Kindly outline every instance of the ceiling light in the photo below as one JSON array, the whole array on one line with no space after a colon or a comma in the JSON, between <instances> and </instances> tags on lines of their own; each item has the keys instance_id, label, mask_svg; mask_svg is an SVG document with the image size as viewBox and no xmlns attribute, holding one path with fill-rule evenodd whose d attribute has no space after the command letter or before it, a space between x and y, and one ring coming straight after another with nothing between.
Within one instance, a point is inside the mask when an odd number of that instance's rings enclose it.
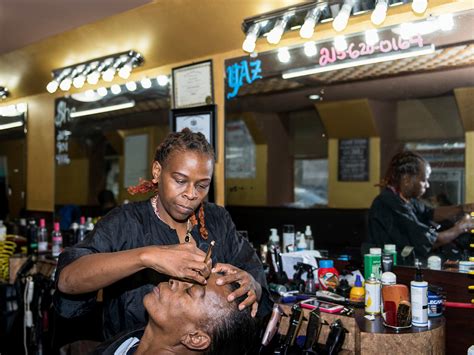
<instances>
[{"instance_id":1,"label":"ceiling light","mask_svg":"<svg viewBox=\"0 0 474 355\"><path fill-rule=\"evenodd\" d=\"M339 12L333 22L333 29L339 32L345 29L347 25L353 6L353 1L351 0L345 0L344 4Z\"/></svg>"},{"instance_id":2,"label":"ceiling light","mask_svg":"<svg viewBox=\"0 0 474 355\"><path fill-rule=\"evenodd\" d=\"M425 12L427 8L428 4L428 1L426 0L413 0L412 5L412 10L416 13L421 14Z\"/></svg>"},{"instance_id":3,"label":"ceiling light","mask_svg":"<svg viewBox=\"0 0 474 355\"><path fill-rule=\"evenodd\" d=\"M376 29L365 30L365 41L367 45L372 46L379 42L379 37L378 33Z\"/></svg>"},{"instance_id":4,"label":"ceiling light","mask_svg":"<svg viewBox=\"0 0 474 355\"><path fill-rule=\"evenodd\" d=\"M152 85L151 80L148 78L146 77L144 78L140 81L141 85L144 89L149 89Z\"/></svg>"},{"instance_id":5,"label":"ceiling light","mask_svg":"<svg viewBox=\"0 0 474 355\"><path fill-rule=\"evenodd\" d=\"M169 80L168 76L166 75L158 75L156 79L159 86L166 86L168 84Z\"/></svg>"},{"instance_id":6,"label":"ceiling light","mask_svg":"<svg viewBox=\"0 0 474 355\"><path fill-rule=\"evenodd\" d=\"M290 61L291 57L289 51L287 47L282 47L278 49L278 51L277 56L279 61L282 63L287 63Z\"/></svg>"},{"instance_id":7,"label":"ceiling light","mask_svg":"<svg viewBox=\"0 0 474 355\"><path fill-rule=\"evenodd\" d=\"M338 64L333 64L325 66L320 66L312 68L308 68L284 72L282 75L282 79L289 79L309 75L343 69L358 66L371 64L407 58L435 53L435 46L432 44L421 48L417 48L403 52L393 52L374 57L368 58L358 59Z\"/></svg>"},{"instance_id":8,"label":"ceiling light","mask_svg":"<svg viewBox=\"0 0 474 355\"><path fill-rule=\"evenodd\" d=\"M63 68L52 70L53 81L49 82L46 88L48 92L53 93L59 88L64 91L70 90L72 84L77 88L81 88L87 79L88 84L94 85L98 83L101 78L105 81L109 82L113 81L117 72L123 78L128 78L132 70L143 63L143 58L140 53L131 50L95 59Z\"/></svg>"},{"instance_id":9,"label":"ceiling light","mask_svg":"<svg viewBox=\"0 0 474 355\"><path fill-rule=\"evenodd\" d=\"M337 51L345 51L348 47L348 45L345 36L341 35L343 36L336 36L334 39L334 46Z\"/></svg>"},{"instance_id":10,"label":"ceiling light","mask_svg":"<svg viewBox=\"0 0 474 355\"><path fill-rule=\"evenodd\" d=\"M375 8L371 15L371 20L373 24L378 26L384 22L386 17L388 6L388 0L377 0L377 4L376 2Z\"/></svg>"},{"instance_id":11,"label":"ceiling light","mask_svg":"<svg viewBox=\"0 0 474 355\"><path fill-rule=\"evenodd\" d=\"M258 37L261 27L262 26L258 23L254 23L247 32L246 37L243 43L242 48L245 52L252 53L254 50L256 45L256 41Z\"/></svg>"},{"instance_id":12,"label":"ceiling light","mask_svg":"<svg viewBox=\"0 0 474 355\"><path fill-rule=\"evenodd\" d=\"M107 112L119 110L133 107L135 106L135 102L133 101L115 105L105 106L99 108L86 110L78 111L71 112L70 115L71 118L82 117L84 116L97 114Z\"/></svg>"},{"instance_id":13,"label":"ceiling light","mask_svg":"<svg viewBox=\"0 0 474 355\"><path fill-rule=\"evenodd\" d=\"M0 99L4 99L8 97L9 96L9 92L7 88L5 87L0 86Z\"/></svg>"},{"instance_id":14,"label":"ceiling light","mask_svg":"<svg viewBox=\"0 0 474 355\"><path fill-rule=\"evenodd\" d=\"M316 55L317 53L317 47L315 42L314 41L311 41L304 43L304 52L307 57L311 57Z\"/></svg>"},{"instance_id":15,"label":"ceiling light","mask_svg":"<svg viewBox=\"0 0 474 355\"><path fill-rule=\"evenodd\" d=\"M286 28L288 21L291 16L290 14L286 14L284 17L277 20L273 29L268 33L267 38L268 43L273 44L278 44Z\"/></svg>"},{"instance_id":16,"label":"ceiling light","mask_svg":"<svg viewBox=\"0 0 474 355\"><path fill-rule=\"evenodd\" d=\"M319 6L309 11L308 12L305 18L303 25L302 25L299 33L302 38L308 39L312 37L314 33L314 28L318 22L321 15L322 10Z\"/></svg>"}]
</instances>

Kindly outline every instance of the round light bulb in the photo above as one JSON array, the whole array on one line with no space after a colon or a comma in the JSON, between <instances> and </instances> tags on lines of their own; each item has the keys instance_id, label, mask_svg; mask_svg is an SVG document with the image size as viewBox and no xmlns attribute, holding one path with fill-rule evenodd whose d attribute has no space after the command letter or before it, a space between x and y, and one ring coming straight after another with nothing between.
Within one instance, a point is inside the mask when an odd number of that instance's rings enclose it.
<instances>
[{"instance_id":1,"label":"round light bulb","mask_svg":"<svg viewBox=\"0 0 474 355\"><path fill-rule=\"evenodd\" d=\"M314 33L314 28L316 24L316 23L314 18L307 18L302 26L299 33L301 38L303 38L308 39L312 37Z\"/></svg>"},{"instance_id":2,"label":"round light bulb","mask_svg":"<svg viewBox=\"0 0 474 355\"><path fill-rule=\"evenodd\" d=\"M280 25L279 27L276 27L271 30L268 35L267 38L268 43L273 44L278 44L282 36L284 30L283 30Z\"/></svg>"},{"instance_id":3,"label":"round light bulb","mask_svg":"<svg viewBox=\"0 0 474 355\"><path fill-rule=\"evenodd\" d=\"M73 86L76 88L82 88L85 82L85 77L83 75L79 75L73 79Z\"/></svg>"},{"instance_id":4,"label":"round light bulb","mask_svg":"<svg viewBox=\"0 0 474 355\"><path fill-rule=\"evenodd\" d=\"M371 29L366 31L365 32L365 40L366 44L372 46L379 42L379 38L378 33L376 29Z\"/></svg>"},{"instance_id":5,"label":"round light bulb","mask_svg":"<svg viewBox=\"0 0 474 355\"><path fill-rule=\"evenodd\" d=\"M317 47L315 42L311 41L310 42L306 42L304 45L304 52L307 57L311 57L316 55L317 53Z\"/></svg>"},{"instance_id":6,"label":"round light bulb","mask_svg":"<svg viewBox=\"0 0 474 355\"><path fill-rule=\"evenodd\" d=\"M278 50L278 55L277 53L278 60L282 63L287 63L290 61L291 57L287 47L283 47Z\"/></svg>"},{"instance_id":7,"label":"round light bulb","mask_svg":"<svg viewBox=\"0 0 474 355\"><path fill-rule=\"evenodd\" d=\"M337 51L345 51L348 47L347 40L346 42L345 36L336 36L334 40L334 46Z\"/></svg>"},{"instance_id":8,"label":"round light bulb","mask_svg":"<svg viewBox=\"0 0 474 355\"><path fill-rule=\"evenodd\" d=\"M127 90L131 91L131 92L136 90L137 88L137 84L133 81L129 81L131 82L127 82L125 85L127 89Z\"/></svg>"},{"instance_id":9,"label":"round light bulb","mask_svg":"<svg viewBox=\"0 0 474 355\"><path fill-rule=\"evenodd\" d=\"M159 86L165 86L167 85L169 81L168 76L164 75L159 75L156 79Z\"/></svg>"},{"instance_id":10,"label":"round light bulb","mask_svg":"<svg viewBox=\"0 0 474 355\"><path fill-rule=\"evenodd\" d=\"M128 79L131 73L132 68L131 67L131 66L127 64L120 68L118 74L122 79Z\"/></svg>"},{"instance_id":11,"label":"round light bulb","mask_svg":"<svg viewBox=\"0 0 474 355\"><path fill-rule=\"evenodd\" d=\"M382 24L385 20L387 11L387 3L383 2L378 2L374 10L371 15L371 21L374 25L378 25Z\"/></svg>"},{"instance_id":12,"label":"round light bulb","mask_svg":"<svg viewBox=\"0 0 474 355\"><path fill-rule=\"evenodd\" d=\"M141 86L145 89L149 89L152 85L151 80L148 78L146 77L142 79L140 83L141 83Z\"/></svg>"},{"instance_id":13,"label":"round light bulb","mask_svg":"<svg viewBox=\"0 0 474 355\"><path fill-rule=\"evenodd\" d=\"M94 85L98 83L100 76L101 75L97 72L93 72L87 76L87 82L92 85Z\"/></svg>"},{"instance_id":14,"label":"round light bulb","mask_svg":"<svg viewBox=\"0 0 474 355\"><path fill-rule=\"evenodd\" d=\"M69 78L65 78L64 81L63 79L59 85L59 88L63 91L67 91L71 88L72 80Z\"/></svg>"},{"instance_id":15,"label":"round light bulb","mask_svg":"<svg viewBox=\"0 0 474 355\"><path fill-rule=\"evenodd\" d=\"M106 88L105 87L101 87L97 89L97 93L102 97L105 97L107 94L108 93Z\"/></svg>"},{"instance_id":16,"label":"round light bulb","mask_svg":"<svg viewBox=\"0 0 474 355\"><path fill-rule=\"evenodd\" d=\"M255 34L251 33L249 33L246 37L243 43L242 48L245 51L249 53L251 53L255 50L257 37L256 36Z\"/></svg>"},{"instance_id":17,"label":"round light bulb","mask_svg":"<svg viewBox=\"0 0 474 355\"><path fill-rule=\"evenodd\" d=\"M428 4L428 1L426 0L413 0L412 5L412 9L415 13L419 13L420 14L424 13L427 8Z\"/></svg>"},{"instance_id":18,"label":"round light bulb","mask_svg":"<svg viewBox=\"0 0 474 355\"><path fill-rule=\"evenodd\" d=\"M108 68L102 75L102 79L107 82L109 82L113 81L115 74L115 69L111 68Z\"/></svg>"},{"instance_id":19,"label":"round light bulb","mask_svg":"<svg viewBox=\"0 0 474 355\"><path fill-rule=\"evenodd\" d=\"M49 93L53 93L57 90L59 85L57 81L53 80L47 84L46 89Z\"/></svg>"},{"instance_id":20,"label":"round light bulb","mask_svg":"<svg viewBox=\"0 0 474 355\"><path fill-rule=\"evenodd\" d=\"M121 89L119 85L115 84L113 85L112 85L110 89L112 93L116 95L120 93L121 91Z\"/></svg>"}]
</instances>

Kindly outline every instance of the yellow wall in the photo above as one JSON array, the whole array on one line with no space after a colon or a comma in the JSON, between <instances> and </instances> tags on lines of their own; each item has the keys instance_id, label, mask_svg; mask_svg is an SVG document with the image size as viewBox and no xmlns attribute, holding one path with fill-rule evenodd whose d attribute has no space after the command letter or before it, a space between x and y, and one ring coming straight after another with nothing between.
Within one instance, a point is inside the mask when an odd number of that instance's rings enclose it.
<instances>
[{"instance_id":1,"label":"yellow wall","mask_svg":"<svg viewBox=\"0 0 474 355\"><path fill-rule=\"evenodd\" d=\"M373 199L379 194L379 188L374 185L380 182L380 138L374 137L369 139L369 182L340 182L337 180L338 172L338 139L329 139L328 146L329 171L328 186L328 193L329 207L334 208L369 208Z\"/></svg>"},{"instance_id":2,"label":"yellow wall","mask_svg":"<svg viewBox=\"0 0 474 355\"><path fill-rule=\"evenodd\" d=\"M88 205L89 187L89 158L71 158L70 164L66 165L56 166L55 204L62 205L68 204L83 205ZM75 188L70 188L72 186Z\"/></svg>"}]
</instances>

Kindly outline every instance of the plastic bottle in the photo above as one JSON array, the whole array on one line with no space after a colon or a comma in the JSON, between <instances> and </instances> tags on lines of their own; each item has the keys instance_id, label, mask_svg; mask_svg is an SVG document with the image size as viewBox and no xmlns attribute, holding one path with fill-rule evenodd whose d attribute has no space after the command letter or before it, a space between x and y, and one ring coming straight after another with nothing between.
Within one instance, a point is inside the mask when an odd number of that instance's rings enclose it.
<instances>
[{"instance_id":1,"label":"plastic bottle","mask_svg":"<svg viewBox=\"0 0 474 355\"><path fill-rule=\"evenodd\" d=\"M94 228L94 223L92 217L88 217L86 222L85 224L86 228L86 232L89 232L93 230Z\"/></svg>"},{"instance_id":2,"label":"plastic bottle","mask_svg":"<svg viewBox=\"0 0 474 355\"><path fill-rule=\"evenodd\" d=\"M298 232L297 235L298 242L296 250L299 251L309 250L308 249L308 248L305 237L305 234Z\"/></svg>"},{"instance_id":3,"label":"plastic bottle","mask_svg":"<svg viewBox=\"0 0 474 355\"><path fill-rule=\"evenodd\" d=\"M270 230L271 232L268 243L269 251L271 251L271 246L278 247L280 246L280 239L276 228L271 228Z\"/></svg>"},{"instance_id":4,"label":"plastic bottle","mask_svg":"<svg viewBox=\"0 0 474 355\"><path fill-rule=\"evenodd\" d=\"M366 279L370 278L373 273L376 278L380 280L381 274L381 264L382 252L381 248L370 248L369 253L364 255L364 278Z\"/></svg>"},{"instance_id":5,"label":"plastic bottle","mask_svg":"<svg viewBox=\"0 0 474 355\"><path fill-rule=\"evenodd\" d=\"M423 275L420 266L420 262L416 261L415 264L417 268L415 275L415 280L411 281L410 284L411 304L412 308L412 325L419 327L428 327L428 282L423 281Z\"/></svg>"},{"instance_id":6,"label":"plastic bottle","mask_svg":"<svg viewBox=\"0 0 474 355\"><path fill-rule=\"evenodd\" d=\"M55 258L59 257L59 256L63 249L63 240L59 224L60 223L56 222L54 224L54 229L52 233L52 256Z\"/></svg>"},{"instance_id":7,"label":"plastic bottle","mask_svg":"<svg viewBox=\"0 0 474 355\"><path fill-rule=\"evenodd\" d=\"M80 217L80 222L77 235L77 239L76 242L80 242L85 239L86 233L85 217L83 216Z\"/></svg>"},{"instance_id":8,"label":"plastic bottle","mask_svg":"<svg viewBox=\"0 0 474 355\"><path fill-rule=\"evenodd\" d=\"M339 274L336 268L334 268L334 264L332 260L323 259L319 261L318 277L320 286L321 289L325 290L331 288L334 292L339 284L338 278Z\"/></svg>"},{"instance_id":9,"label":"plastic bottle","mask_svg":"<svg viewBox=\"0 0 474 355\"><path fill-rule=\"evenodd\" d=\"M283 225L283 251L293 251L295 248L295 230L294 225L287 224L289 225Z\"/></svg>"},{"instance_id":10,"label":"plastic bottle","mask_svg":"<svg viewBox=\"0 0 474 355\"><path fill-rule=\"evenodd\" d=\"M362 284L361 280L360 275L356 275L356 279L354 283L354 285L351 289L349 298L351 301L361 303L365 301L365 290Z\"/></svg>"},{"instance_id":11,"label":"plastic bottle","mask_svg":"<svg viewBox=\"0 0 474 355\"><path fill-rule=\"evenodd\" d=\"M0 220L0 241L5 241L7 233L6 230L6 226L4 224L3 220Z\"/></svg>"},{"instance_id":12,"label":"plastic bottle","mask_svg":"<svg viewBox=\"0 0 474 355\"><path fill-rule=\"evenodd\" d=\"M308 250L313 250L315 249L314 240L312 233L311 226L309 225L307 225L305 231L305 237Z\"/></svg>"},{"instance_id":13,"label":"plastic bottle","mask_svg":"<svg viewBox=\"0 0 474 355\"><path fill-rule=\"evenodd\" d=\"M67 242L66 246L70 246L76 244L78 241L78 236L79 224L75 222L74 221L71 225L71 231L70 236L67 240Z\"/></svg>"},{"instance_id":14,"label":"plastic bottle","mask_svg":"<svg viewBox=\"0 0 474 355\"><path fill-rule=\"evenodd\" d=\"M316 291L316 287L315 282L313 269L311 267L307 272L307 278L305 286L305 293L310 294L314 294ZM303 234L303 238L304 240L304 236Z\"/></svg>"},{"instance_id":15,"label":"plastic bottle","mask_svg":"<svg viewBox=\"0 0 474 355\"><path fill-rule=\"evenodd\" d=\"M383 252L387 254L392 254L393 256L393 265L396 266L397 264L397 256L396 245L394 244L386 244L385 243Z\"/></svg>"},{"instance_id":16,"label":"plastic bottle","mask_svg":"<svg viewBox=\"0 0 474 355\"><path fill-rule=\"evenodd\" d=\"M48 248L48 232L45 225L45 220L46 219L42 218L40 220L38 234L38 254L43 255L47 254Z\"/></svg>"},{"instance_id":17,"label":"plastic bottle","mask_svg":"<svg viewBox=\"0 0 474 355\"><path fill-rule=\"evenodd\" d=\"M38 253L38 229L36 223L34 219L33 219L29 221L27 233L27 254L30 255L37 255Z\"/></svg>"}]
</instances>

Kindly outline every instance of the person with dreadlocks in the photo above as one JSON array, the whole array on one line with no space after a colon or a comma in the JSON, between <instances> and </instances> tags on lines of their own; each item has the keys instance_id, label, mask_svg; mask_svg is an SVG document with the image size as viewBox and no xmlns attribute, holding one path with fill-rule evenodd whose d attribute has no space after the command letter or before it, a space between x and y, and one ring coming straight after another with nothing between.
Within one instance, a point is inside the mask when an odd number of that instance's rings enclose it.
<instances>
[{"instance_id":1,"label":"person with dreadlocks","mask_svg":"<svg viewBox=\"0 0 474 355\"><path fill-rule=\"evenodd\" d=\"M185 130L169 134L156 150L151 170L152 180L140 180L139 185L129 188L130 193L154 193L150 200L131 203L115 208L99 221L92 232L84 240L60 254L56 273L57 291L54 298L54 305L60 316L70 318L84 314L93 307L98 289L103 289L103 329L105 340L123 331L133 330L146 325L147 316L141 300L159 283L174 278L205 285L211 272L220 274L216 281L218 286L236 282L241 286L227 296L229 303L242 296L247 296L239 305L240 310L250 307L253 317L259 310L259 316L271 312L271 303L261 262L249 242L240 236L228 212L222 207L204 201L209 191L215 160L213 150L203 134ZM215 244L209 262L205 262L206 252L213 240Z\"/></svg>"},{"instance_id":2,"label":"person with dreadlocks","mask_svg":"<svg viewBox=\"0 0 474 355\"><path fill-rule=\"evenodd\" d=\"M431 171L430 164L420 155L411 151L404 151L397 154L392 158L384 179L380 185L383 189L379 195L375 198L370 208L368 221L369 233L368 241L372 245L381 247L385 244L395 244L399 253L406 246L414 247L416 257L425 258L433 251L444 245L451 243L460 235L467 232L474 227L474 222L467 213L474 210L474 204L440 207L433 209L422 203L420 199L429 187L429 178ZM437 231L437 223L448 219L455 222L452 228L442 231Z\"/></svg>"}]
</instances>

